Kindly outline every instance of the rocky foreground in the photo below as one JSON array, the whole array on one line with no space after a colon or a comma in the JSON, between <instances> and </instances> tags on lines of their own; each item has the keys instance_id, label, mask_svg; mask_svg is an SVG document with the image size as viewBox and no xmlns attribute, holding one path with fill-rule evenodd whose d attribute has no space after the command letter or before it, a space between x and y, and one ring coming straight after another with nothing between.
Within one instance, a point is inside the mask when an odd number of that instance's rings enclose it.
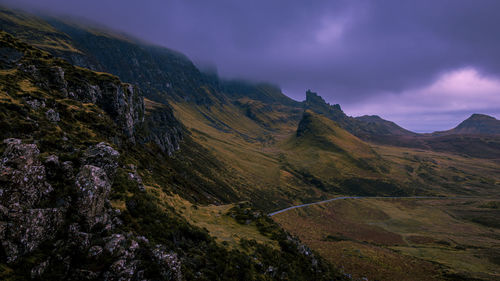
<instances>
[{"instance_id":1,"label":"rocky foreground","mask_svg":"<svg viewBox=\"0 0 500 281\"><path fill-rule=\"evenodd\" d=\"M76 171L71 161L60 162L57 156L53 155L46 157L44 162L39 160L40 153L36 144L24 144L18 139L5 139L7 146L0 163L0 173L1 177L0 202L1 217L0 239L9 263L15 263L18 259L43 247L52 251L51 257L30 269L32 278L40 277L49 267L63 267L67 279L93 279L99 276L109 280L129 280L133 277L139 280L144 279L144 271L137 270L143 260L154 260L160 271L163 278L173 280L181 280L180 263L175 253L168 252L163 245L150 243L147 238L120 231L119 227L122 223L118 216L121 211L112 209L108 199L118 164L119 153L107 144L102 143L89 147L80 161L84 164ZM73 197L59 198L53 205L45 203L53 196L54 190L48 181L48 177L64 178L71 185ZM112 262L111 267L93 271L88 270L80 261L80 256L86 256L95 259L105 259ZM131 177L140 182L140 177L131 173ZM64 218L74 218L71 222Z\"/></svg>"}]
</instances>

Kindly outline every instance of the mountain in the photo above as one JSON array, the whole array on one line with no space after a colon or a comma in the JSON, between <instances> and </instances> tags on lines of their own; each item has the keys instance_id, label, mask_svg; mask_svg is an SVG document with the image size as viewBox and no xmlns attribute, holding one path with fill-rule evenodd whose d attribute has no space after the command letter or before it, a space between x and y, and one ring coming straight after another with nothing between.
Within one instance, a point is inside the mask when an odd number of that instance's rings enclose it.
<instances>
[{"instance_id":1,"label":"mountain","mask_svg":"<svg viewBox=\"0 0 500 281\"><path fill-rule=\"evenodd\" d=\"M388 133L385 134L396 135L416 135L416 133L412 132L401 127L395 123L391 121L386 120L376 115L363 115L365 116L356 117L354 118L365 123L369 124L373 124L373 126L378 126L380 127L379 131L383 131Z\"/></svg>"},{"instance_id":2,"label":"mountain","mask_svg":"<svg viewBox=\"0 0 500 281\"><path fill-rule=\"evenodd\" d=\"M327 191L333 191L343 194L356 194L371 195L375 194L396 195L407 194L403 187L391 180L385 175L390 164L377 153L371 146L342 128L335 122L322 115L306 110L299 124L295 134L285 141L282 147L288 163L294 166L318 186Z\"/></svg>"},{"instance_id":3,"label":"mountain","mask_svg":"<svg viewBox=\"0 0 500 281\"><path fill-rule=\"evenodd\" d=\"M351 133L363 139L370 140L375 136L406 136L417 135L414 133L402 128L393 122L385 120L377 116L363 116L354 118L346 115L342 110L339 104L330 105L321 97L318 94L308 90L306 94L305 108L321 114L336 122L341 127L347 130Z\"/></svg>"},{"instance_id":4,"label":"mountain","mask_svg":"<svg viewBox=\"0 0 500 281\"><path fill-rule=\"evenodd\" d=\"M459 134L463 135L467 134L472 135L500 135L500 121L493 117L487 115L481 114L472 114L471 116L462 122L456 127L448 131L434 132L433 135L448 135Z\"/></svg>"},{"instance_id":5,"label":"mountain","mask_svg":"<svg viewBox=\"0 0 500 281\"><path fill-rule=\"evenodd\" d=\"M122 80L139 86L148 98L155 101L160 102L165 101L165 95L178 100L189 100L200 104L213 102L205 96L207 91L213 94L216 100L221 98L212 88L206 76L198 70L190 60L181 53L165 48L154 46L129 37L69 22L48 17L37 17L19 12L2 9L0 13L0 28L33 45L50 52L52 55L66 59L70 63L96 71L109 73L119 76Z\"/></svg>"},{"instance_id":6,"label":"mountain","mask_svg":"<svg viewBox=\"0 0 500 281\"><path fill-rule=\"evenodd\" d=\"M237 100L243 98L248 98L259 101L264 103L271 104L277 103L282 105L293 106L297 107L301 106L300 102L294 100L283 94L280 88L274 85L267 83L256 83L249 82L242 80L223 80L219 83L221 84L220 88L230 99Z\"/></svg>"},{"instance_id":7,"label":"mountain","mask_svg":"<svg viewBox=\"0 0 500 281\"><path fill-rule=\"evenodd\" d=\"M219 278L230 280L272 280L277 273L292 276L296 279L341 280L340 273L248 203L236 204L240 197L227 181L235 176L208 151L194 141L190 134L174 116L171 107L145 99L140 89L121 81L115 76L78 67L17 39L6 33L0 32L0 137L3 141L0 147L0 185L2 189L0 200L1 280L41 279L46 280L211 280ZM222 222L207 224L207 220L194 220L192 216L216 216L222 217ZM224 243L213 236L215 230L228 236ZM209 207L208 202L219 205L226 203L222 208ZM189 216L183 215L185 206L189 206ZM182 199L172 194L182 194Z\"/></svg>"}]
</instances>

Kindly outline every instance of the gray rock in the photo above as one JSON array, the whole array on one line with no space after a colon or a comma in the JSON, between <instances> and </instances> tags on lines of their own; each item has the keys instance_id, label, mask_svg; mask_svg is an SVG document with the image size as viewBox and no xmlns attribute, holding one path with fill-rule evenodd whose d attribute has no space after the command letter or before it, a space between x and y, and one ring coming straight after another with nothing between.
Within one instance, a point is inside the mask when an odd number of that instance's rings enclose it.
<instances>
[{"instance_id":1,"label":"gray rock","mask_svg":"<svg viewBox=\"0 0 500 281\"><path fill-rule=\"evenodd\" d=\"M88 252L88 257L94 258L98 257L102 254L103 250L104 249L100 246L95 245L90 248Z\"/></svg>"},{"instance_id":2,"label":"gray rock","mask_svg":"<svg viewBox=\"0 0 500 281\"><path fill-rule=\"evenodd\" d=\"M127 261L126 259L119 259L112 264L107 272L104 273L104 280L114 280L127 281L132 280L136 272L137 266L139 265L139 261L135 260L131 261Z\"/></svg>"},{"instance_id":3,"label":"gray rock","mask_svg":"<svg viewBox=\"0 0 500 281\"><path fill-rule=\"evenodd\" d=\"M37 279L41 277L49 265L49 260L47 260L39 264L31 269L31 278L33 279Z\"/></svg>"},{"instance_id":4,"label":"gray rock","mask_svg":"<svg viewBox=\"0 0 500 281\"><path fill-rule=\"evenodd\" d=\"M79 173L76 177L75 183L77 194L76 204L78 213L84 220L89 228L91 228L96 224L102 221L102 217L104 214L105 203L111 190L111 184L109 179L105 172L105 170L95 166L86 165L81 168Z\"/></svg>"},{"instance_id":5,"label":"gray rock","mask_svg":"<svg viewBox=\"0 0 500 281\"><path fill-rule=\"evenodd\" d=\"M5 236L2 240L2 245L7 257L7 262L12 262L16 261L18 257L31 252L37 248L41 243L54 237L63 221L63 214L61 210L57 208L50 208L48 209L30 209L22 212L16 211L10 213L8 228L5 232Z\"/></svg>"},{"instance_id":6,"label":"gray rock","mask_svg":"<svg viewBox=\"0 0 500 281\"><path fill-rule=\"evenodd\" d=\"M176 151L180 149L180 144L183 138L183 129L181 125L174 116L171 109L167 107L163 108L157 108L150 111L145 121L145 125L148 129L148 134L142 138L141 142L145 143L148 142L155 142L161 150L171 155Z\"/></svg>"},{"instance_id":7,"label":"gray rock","mask_svg":"<svg viewBox=\"0 0 500 281\"><path fill-rule=\"evenodd\" d=\"M44 100L41 100L33 98L26 98L25 100L26 102L32 109L37 110L41 108L45 108L46 105Z\"/></svg>"},{"instance_id":8,"label":"gray rock","mask_svg":"<svg viewBox=\"0 0 500 281\"><path fill-rule=\"evenodd\" d=\"M30 208L39 202L42 197L48 194L53 190L50 184L46 183L46 177L45 168L38 158L40 152L35 144L22 144L20 139L8 139L3 142L7 144L7 147L0 162L0 204L9 207L13 204L18 204L24 208Z\"/></svg>"},{"instance_id":9,"label":"gray rock","mask_svg":"<svg viewBox=\"0 0 500 281\"><path fill-rule=\"evenodd\" d=\"M169 280L175 280L180 281L182 280L181 263L178 258L176 253L171 252L167 253L163 245L156 245L152 252L153 256L161 269L161 274L164 279Z\"/></svg>"},{"instance_id":10,"label":"gray rock","mask_svg":"<svg viewBox=\"0 0 500 281\"><path fill-rule=\"evenodd\" d=\"M88 165L92 165L100 168L104 170L110 180L114 178L115 173L118 166L118 159L120 155L119 152L114 149L107 143L102 142L98 144L90 147L85 151L82 159L84 164Z\"/></svg>"},{"instance_id":11,"label":"gray rock","mask_svg":"<svg viewBox=\"0 0 500 281\"><path fill-rule=\"evenodd\" d=\"M114 256L120 256L124 254L125 252L125 248L126 238L121 234L113 234L112 236L108 238L104 248L105 251Z\"/></svg>"},{"instance_id":12,"label":"gray rock","mask_svg":"<svg viewBox=\"0 0 500 281\"><path fill-rule=\"evenodd\" d=\"M20 257L35 250L43 242L53 238L62 223L64 210L60 208L36 208L37 204L52 191L51 185L47 183L45 169L39 159L39 150L35 144L24 144L18 139L7 139L3 142L8 145L0 162L0 204L1 208L0 235L3 250L7 257L7 262L14 262Z\"/></svg>"},{"instance_id":13,"label":"gray rock","mask_svg":"<svg viewBox=\"0 0 500 281\"><path fill-rule=\"evenodd\" d=\"M45 159L44 163L47 167L47 165L55 166L59 166L59 160L58 156L54 155L50 155Z\"/></svg>"},{"instance_id":14,"label":"gray rock","mask_svg":"<svg viewBox=\"0 0 500 281\"><path fill-rule=\"evenodd\" d=\"M144 236L141 236L137 237L137 239L138 241L147 245L149 244L149 240L145 237Z\"/></svg>"},{"instance_id":15,"label":"gray rock","mask_svg":"<svg viewBox=\"0 0 500 281\"><path fill-rule=\"evenodd\" d=\"M143 192L146 191L146 190L141 177L137 172L138 171L133 171L135 172L129 172L128 175L129 180L135 181L137 184L138 189Z\"/></svg>"},{"instance_id":16,"label":"gray rock","mask_svg":"<svg viewBox=\"0 0 500 281\"><path fill-rule=\"evenodd\" d=\"M48 109L45 114L47 118L50 122L56 123L60 121L60 117L58 112L57 112L53 109Z\"/></svg>"},{"instance_id":17,"label":"gray rock","mask_svg":"<svg viewBox=\"0 0 500 281\"><path fill-rule=\"evenodd\" d=\"M79 250L83 252L90 247L91 234L81 231L80 226L76 223L74 223L69 226L68 232L68 236L69 240L72 245L77 247Z\"/></svg>"}]
</instances>

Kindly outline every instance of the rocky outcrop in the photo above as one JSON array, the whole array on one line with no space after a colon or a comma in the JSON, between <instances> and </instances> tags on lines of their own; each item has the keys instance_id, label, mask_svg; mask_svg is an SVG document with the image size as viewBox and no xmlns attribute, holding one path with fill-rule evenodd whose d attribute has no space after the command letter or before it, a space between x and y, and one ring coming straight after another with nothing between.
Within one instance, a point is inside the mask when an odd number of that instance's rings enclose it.
<instances>
[{"instance_id":1,"label":"rocky outcrop","mask_svg":"<svg viewBox=\"0 0 500 281\"><path fill-rule=\"evenodd\" d=\"M183 129L181 124L175 118L171 109L166 106L162 106L149 111L146 119L145 126L145 134L141 141L144 143L153 142L159 146L161 150L171 155L176 151L180 149L180 144L183 138Z\"/></svg>"},{"instance_id":2,"label":"rocky outcrop","mask_svg":"<svg viewBox=\"0 0 500 281\"><path fill-rule=\"evenodd\" d=\"M57 228L62 222L62 210L58 208L37 208L40 201L48 196L53 190L52 186L47 182L45 168L39 159L40 152L35 144L24 144L18 139L8 139L4 141L7 146L0 163L0 239L8 262L15 262L18 257L31 252L44 241L53 237Z\"/></svg>"},{"instance_id":3,"label":"rocky outcrop","mask_svg":"<svg viewBox=\"0 0 500 281\"><path fill-rule=\"evenodd\" d=\"M120 154L110 146L103 142L99 143L99 144L89 147L84 153L82 160L85 165L92 165L100 168L104 170L109 179L114 178L115 172L118 166L118 159Z\"/></svg>"},{"instance_id":4,"label":"rocky outcrop","mask_svg":"<svg viewBox=\"0 0 500 281\"><path fill-rule=\"evenodd\" d=\"M103 169L90 165L84 165L81 169L76 178L76 187L78 196L77 205L78 214L82 217L90 229L96 224L104 220L100 215L103 214L105 201L107 198L111 190L111 186L110 181Z\"/></svg>"},{"instance_id":5,"label":"rocky outcrop","mask_svg":"<svg viewBox=\"0 0 500 281\"><path fill-rule=\"evenodd\" d=\"M90 71L81 70L77 69L70 65L61 63L61 66L50 66L48 67L39 61L29 61L29 63L21 64L19 68L34 80L35 85L45 90L54 91L58 93L64 97L68 97L84 103L94 103L104 110L116 122L130 142L135 142L135 133L144 121L144 107L143 96L138 88L126 83L121 83L117 78L107 74L97 74ZM59 121L59 114L50 108L46 113L47 117L51 122L55 122ZM40 102L33 102L33 106L37 107Z\"/></svg>"},{"instance_id":6,"label":"rocky outcrop","mask_svg":"<svg viewBox=\"0 0 500 281\"><path fill-rule=\"evenodd\" d=\"M48 54L28 45L24 44L7 34L0 32L0 41L5 46L0 48L0 69L9 69L16 70L23 78L23 83L34 86L56 99L64 99L69 98L84 103L93 103L103 110L117 126L123 134L114 137L113 142L117 144L154 142L164 151L170 155L179 149L184 130L180 123L174 116L172 110L165 100L160 108L146 113L144 97L140 89L130 84L122 83L119 78L110 74L94 72L86 69L76 67L60 59L55 59ZM26 95L23 99L34 111L42 110L47 120L53 123L64 122L64 111L58 112L57 103L49 99Z\"/></svg>"},{"instance_id":7,"label":"rocky outcrop","mask_svg":"<svg viewBox=\"0 0 500 281\"><path fill-rule=\"evenodd\" d=\"M176 253L171 252L167 252L164 246L160 245L156 245L152 252L155 259L160 266L161 270L161 274L164 279L169 280L181 281L182 279L181 268L181 264L178 258Z\"/></svg>"},{"instance_id":8,"label":"rocky outcrop","mask_svg":"<svg viewBox=\"0 0 500 281\"><path fill-rule=\"evenodd\" d=\"M151 244L148 239L119 231L119 227L122 223L120 217L120 211L112 209L108 199L118 165L119 153L108 144L102 143L89 147L78 162L82 163L75 176L73 172L73 163L66 161L61 163L57 155L46 156L42 164L37 144L24 144L18 139L8 139L3 142L7 145L0 163L0 230L1 252L5 253L6 263L14 263L23 257L38 249L42 243L53 245L53 252L49 257L33 267L29 272L34 279L42 278L55 267L65 267L65 279L80 280L147 280L144 269L144 263L155 263L163 280L182 280L181 264L175 252L168 251L163 245ZM63 174L69 182L74 181L74 198L49 198L55 190L49 183L49 179L61 177ZM105 259L107 265L97 270L86 265ZM42 208L42 201L51 201L53 206ZM132 181L140 181L139 175L135 172ZM81 263L82 259L88 263Z\"/></svg>"},{"instance_id":9,"label":"rocky outcrop","mask_svg":"<svg viewBox=\"0 0 500 281\"><path fill-rule=\"evenodd\" d=\"M35 144L22 144L20 139L8 139L4 141L7 146L0 164L0 204L9 208L17 204L26 208L32 208L44 196L52 191L52 186L46 182L45 175L45 168L38 158L40 152Z\"/></svg>"},{"instance_id":10,"label":"rocky outcrop","mask_svg":"<svg viewBox=\"0 0 500 281\"><path fill-rule=\"evenodd\" d=\"M52 109L48 109L50 110L47 110L45 114L46 114L47 119L51 122L57 123L60 119L59 113Z\"/></svg>"}]
</instances>

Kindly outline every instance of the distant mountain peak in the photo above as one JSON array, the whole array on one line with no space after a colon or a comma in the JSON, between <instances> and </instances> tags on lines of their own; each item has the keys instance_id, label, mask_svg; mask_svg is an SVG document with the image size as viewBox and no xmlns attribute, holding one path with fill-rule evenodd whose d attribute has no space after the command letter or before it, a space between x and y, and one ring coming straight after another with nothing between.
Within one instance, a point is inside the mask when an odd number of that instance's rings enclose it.
<instances>
[{"instance_id":1,"label":"distant mountain peak","mask_svg":"<svg viewBox=\"0 0 500 281\"><path fill-rule=\"evenodd\" d=\"M464 122L468 120L494 120L498 121L497 119L491 116L483 114L475 113L468 118L464 121Z\"/></svg>"},{"instance_id":2,"label":"distant mountain peak","mask_svg":"<svg viewBox=\"0 0 500 281\"><path fill-rule=\"evenodd\" d=\"M495 135L500 134L500 120L488 115L475 113L465 120L460 123L459 125L452 129L447 131L437 132L433 133L436 135L467 134L482 134Z\"/></svg>"}]
</instances>

